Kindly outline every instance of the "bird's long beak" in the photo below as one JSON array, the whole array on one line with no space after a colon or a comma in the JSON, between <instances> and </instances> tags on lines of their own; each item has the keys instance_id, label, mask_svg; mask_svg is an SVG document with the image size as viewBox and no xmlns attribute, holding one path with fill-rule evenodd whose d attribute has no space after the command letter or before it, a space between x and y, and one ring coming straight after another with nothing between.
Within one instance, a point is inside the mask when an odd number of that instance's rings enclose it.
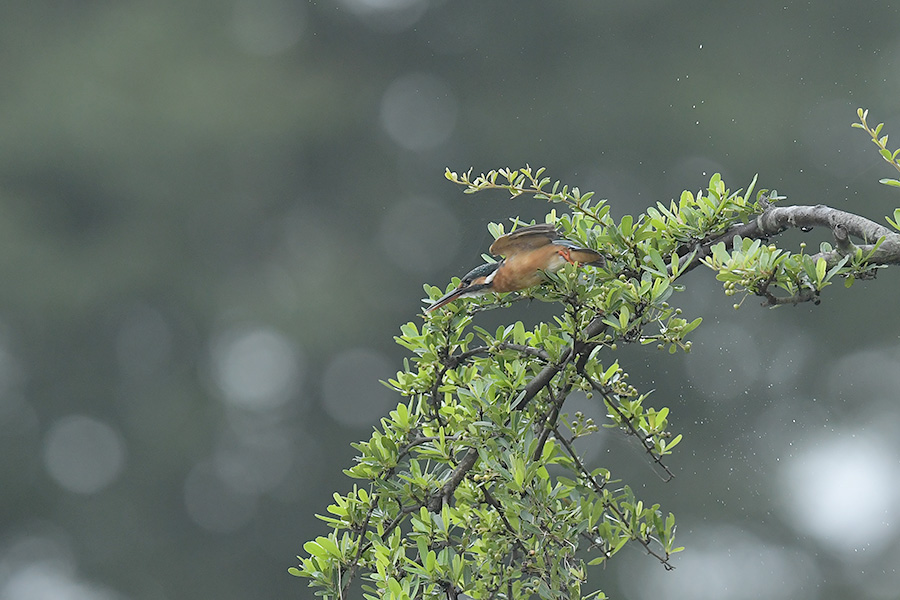
<instances>
[{"instance_id":1,"label":"bird's long beak","mask_svg":"<svg viewBox=\"0 0 900 600\"><path fill-rule=\"evenodd\" d=\"M458 287L447 293L426 309L425 313L429 313L463 296L478 295L486 293L490 291L494 277L496 273L503 261L496 263L487 263L479 266L473 269L462 278Z\"/></svg>"},{"instance_id":2,"label":"bird's long beak","mask_svg":"<svg viewBox=\"0 0 900 600\"><path fill-rule=\"evenodd\" d=\"M485 277L481 277L465 286L463 284L447 293L426 309L425 313L429 313L463 296L472 296L484 294L490 291L491 285L490 281L485 281Z\"/></svg>"},{"instance_id":3,"label":"bird's long beak","mask_svg":"<svg viewBox=\"0 0 900 600\"><path fill-rule=\"evenodd\" d=\"M432 312L466 294L469 290L471 286L467 287L458 287L447 293L426 309L425 312L428 313Z\"/></svg>"}]
</instances>

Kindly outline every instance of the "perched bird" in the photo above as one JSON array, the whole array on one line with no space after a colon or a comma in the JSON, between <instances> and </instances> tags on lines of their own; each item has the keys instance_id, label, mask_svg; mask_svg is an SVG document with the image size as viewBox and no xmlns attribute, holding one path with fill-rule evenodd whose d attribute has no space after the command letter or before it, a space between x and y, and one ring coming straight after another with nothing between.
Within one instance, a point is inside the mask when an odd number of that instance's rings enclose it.
<instances>
[{"instance_id":1,"label":"perched bird","mask_svg":"<svg viewBox=\"0 0 900 600\"><path fill-rule=\"evenodd\" d=\"M461 297L478 295L490 292L507 292L520 290L535 286L544 281L543 273L557 271L567 264L580 263L601 266L605 264L605 258L596 251L581 247L569 240L562 238L553 224L538 224L520 228L495 240L489 250L492 255L504 256L503 260L478 266L462 277L459 286L436 301L425 312L431 312Z\"/></svg>"}]
</instances>

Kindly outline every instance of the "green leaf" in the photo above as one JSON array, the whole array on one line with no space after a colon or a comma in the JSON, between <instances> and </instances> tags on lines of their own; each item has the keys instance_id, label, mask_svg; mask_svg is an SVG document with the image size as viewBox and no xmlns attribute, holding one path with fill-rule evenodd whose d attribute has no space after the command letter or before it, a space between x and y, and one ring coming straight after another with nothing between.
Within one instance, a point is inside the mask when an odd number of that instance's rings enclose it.
<instances>
[{"instance_id":1,"label":"green leaf","mask_svg":"<svg viewBox=\"0 0 900 600\"><path fill-rule=\"evenodd\" d=\"M630 215L624 215L621 220L619 228L621 233L625 238L630 237L633 231L633 217Z\"/></svg>"},{"instance_id":2,"label":"green leaf","mask_svg":"<svg viewBox=\"0 0 900 600\"><path fill-rule=\"evenodd\" d=\"M653 248L649 248L648 251L648 255L652 263L656 270L660 275L664 275L668 272L665 264L659 252Z\"/></svg>"},{"instance_id":3,"label":"green leaf","mask_svg":"<svg viewBox=\"0 0 900 600\"><path fill-rule=\"evenodd\" d=\"M322 547L331 555L336 558L342 558L342 554L336 543L331 539L327 537L317 537L316 542Z\"/></svg>"},{"instance_id":4,"label":"green leaf","mask_svg":"<svg viewBox=\"0 0 900 600\"><path fill-rule=\"evenodd\" d=\"M312 556L316 556L322 558L327 558L329 552L316 541L307 541L303 546L305 551Z\"/></svg>"},{"instance_id":5,"label":"green leaf","mask_svg":"<svg viewBox=\"0 0 900 600\"><path fill-rule=\"evenodd\" d=\"M728 251L724 242L719 242L711 247L713 257L720 263L727 263L730 258Z\"/></svg>"},{"instance_id":6,"label":"green leaf","mask_svg":"<svg viewBox=\"0 0 900 600\"><path fill-rule=\"evenodd\" d=\"M886 217L887 222L896 229L900 230L900 208L894 210L893 219Z\"/></svg>"},{"instance_id":7,"label":"green leaf","mask_svg":"<svg viewBox=\"0 0 900 600\"><path fill-rule=\"evenodd\" d=\"M826 271L827 265L827 261L821 257L817 259L816 266L816 275L817 283L821 284L824 282Z\"/></svg>"},{"instance_id":8,"label":"green leaf","mask_svg":"<svg viewBox=\"0 0 900 600\"><path fill-rule=\"evenodd\" d=\"M683 327L682 332L686 334L692 331L698 327L702 322L702 317L698 317L689 323L688 323Z\"/></svg>"}]
</instances>

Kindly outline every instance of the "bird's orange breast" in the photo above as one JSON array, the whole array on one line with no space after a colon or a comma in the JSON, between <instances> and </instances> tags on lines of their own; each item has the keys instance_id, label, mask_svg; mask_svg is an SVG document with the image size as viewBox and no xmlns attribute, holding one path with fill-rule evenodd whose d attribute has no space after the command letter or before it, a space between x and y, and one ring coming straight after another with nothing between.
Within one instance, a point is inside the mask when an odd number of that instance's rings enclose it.
<instances>
[{"instance_id":1,"label":"bird's orange breast","mask_svg":"<svg viewBox=\"0 0 900 600\"><path fill-rule=\"evenodd\" d=\"M506 258L503 264L498 270L492 282L492 289L497 292L507 292L521 290L537 285L543 281L542 272L559 270L567 261L560 255L558 246L547 245L527 252L514 254Z\"/></svg>"}]
</instances>

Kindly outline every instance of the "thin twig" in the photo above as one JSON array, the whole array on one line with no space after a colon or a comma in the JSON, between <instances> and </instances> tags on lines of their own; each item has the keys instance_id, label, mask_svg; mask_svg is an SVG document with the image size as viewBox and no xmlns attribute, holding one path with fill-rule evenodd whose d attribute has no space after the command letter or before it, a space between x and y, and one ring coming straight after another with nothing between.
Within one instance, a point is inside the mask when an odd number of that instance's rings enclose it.
<instances>
[{"instance_id":1,"label":"thin twig","mask_svg":"<svg viewBox=\"0 0 900 600\"><path fill-rule=\"evenodd\" d=\"M347 579L340 588L341 599L345 595L354 577L364 550L371 546L371 542L364 546L363 541L365 537L370 519L375 510L376 506L374 495L359 533L359 537L357 541L357 551L353 560L346 570Z\"/></svg>"},{"instance_id":2,"label":"thin twig","mask_svg":"<svg viewBox=\"0 0 900 600\"><path fill-rule=\"evenodd\" d=\"M517 532L512 526L505 514L503 507L490 492L486 487L482 487L482 491L486 502L496 510L508 532L514 536L517 535ZM516 537L514 537L514 545L518 547L522 552L527 554L527 550L520 540Z\"/></svg>"},{"instance_id":3,"label":"thin twig","mask_svg":"<svg viewBox=\"0 0 900 600\"><path fill-rule=\"evenodd\" d=\"M562 444L582 475L589 482L596 493L602 497L606 483L601 484L597 482L595 477L590 473L580 459L570 442L565 436L561 434L557 426L554 430L556 437ZM653 550L648 540L638 535L634 532L630 532L630 537L642 545L649 554L661 562L670 571L673 567L669 564L667 556L663 556ZM604 507L614 513L619 522L625 524L626 522L624 515L620 512L616 506L610 502L604 500Z\"/></svg>"},{"instance_id":4,"label":"thin twig","mask_svg":"<svg viewBox=\"0 0 900 600\"><path fill-rule=\"evenodd\" d=\"M558 417L562 406L565 400L571 391L573 384L569 380L561 391L552 398L552 407L548 415L542 421L542 429L538 439L538 443L532 458L536 462L540 459L543 453L543 449L551 431L555 429Z\"/></svg>"},{"instance_id":5,"label":"thin twig","mask_svg":"<svg viewBox=\"0 0 900 600\"><path fill-rule=\"evenodd\" d=\"M653 460L657 464L663 469L667 476L664 480L666 482L671 481L675 476L662 461L662 457L656 453L652 443L648 441L648 436L644 436L639 432L630 419L626 417L610 398L609 393L605 388L591 378L586 372L580 373L589 383L594 390L600 393L608 407L615 412L621 421L625 423L630 433L640 441L645 450Z\"/></svg>"},{"instance_id":6,"label":"thin twig","mask_svg":"<svg viewBox=\"0 0 900 600\"><path fill-rule=\"evenodd\" d=\"M449 477L442 487L429 498L426 504L429 511L433 513L440 512L444 502L449 500L466 475L474 466L478 457L478 450L473 447L469 447L466 452Z\"/></svg>"}]
</instances>

